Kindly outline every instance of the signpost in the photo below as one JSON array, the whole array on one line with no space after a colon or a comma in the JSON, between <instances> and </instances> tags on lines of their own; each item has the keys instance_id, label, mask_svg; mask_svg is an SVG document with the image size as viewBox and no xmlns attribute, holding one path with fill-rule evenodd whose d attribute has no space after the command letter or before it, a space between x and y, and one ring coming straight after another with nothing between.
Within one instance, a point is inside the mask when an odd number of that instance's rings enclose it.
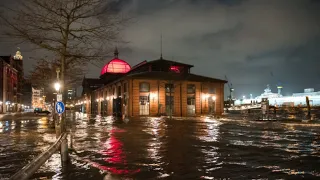
<instances>
[{"instance_id":1,"label":"signpost","mask_svg":"<svg viewBox=\"0 0 320 180\"><path fill-rule=\"evenodd\" d=\"M57 94L57 102L62 102L62 94Z\"/></svg>"},{"instance_id":2,"label":"signpost","mask_svg":"<svg viewBox=\"0 0 320 180\"><path fill-rule=\"evenodd\" d=\"M57 101L55 108L57 113L60 115L63 113L64 113L65 110L65 106L63 102L59 101L58 103Z\"/></svg>"}]
</instances>

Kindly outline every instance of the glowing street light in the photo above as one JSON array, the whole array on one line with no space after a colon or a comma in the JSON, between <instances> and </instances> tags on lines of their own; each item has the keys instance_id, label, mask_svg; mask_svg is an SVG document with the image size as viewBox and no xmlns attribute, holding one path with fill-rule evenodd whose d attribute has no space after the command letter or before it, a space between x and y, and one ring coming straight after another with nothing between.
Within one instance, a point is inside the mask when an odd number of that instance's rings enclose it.
<instances>
[{"instance_id":1,"label":"glowing street light","mask_svg":"<svg viewBox=\"0 0 320 180\"><path fill-rule=\"evenodd\" d=\"M56 90L58 93L61 87L61 84L58 82L57 81L54 85L55 90Z\"/></svg>"}]
</instances>

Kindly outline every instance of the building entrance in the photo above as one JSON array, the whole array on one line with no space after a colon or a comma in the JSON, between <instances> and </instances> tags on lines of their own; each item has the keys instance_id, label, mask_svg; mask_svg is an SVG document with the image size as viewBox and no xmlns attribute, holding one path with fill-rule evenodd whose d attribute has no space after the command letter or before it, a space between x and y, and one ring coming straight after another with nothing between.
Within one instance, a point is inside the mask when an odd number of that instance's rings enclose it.
<instances>
[{"instance_id":1,"label":"building entrance","mask_svg":"<svg viewBox=\"0 0 320 180\"><path fill-rule=\"evenodd\" d=\"M193 97L188 97L187 102L187 110L188 116L194 116L195 114L195 98Z\"/></svg>"},{"instance_id":2,"label":"building entrance","mask_svg":"<svg viewBox=\"0 0 320 180\"><path fill-rule=\"evenodd\" d=\"M171 84L166 84L165 87L165 94L166 92L165 101L166 112L167 116L172 116L174 113L174 85L170 83Z\"/></svg>"},{"instance_id":3,"label":"building entrance","mask_svg":"<svg viewBox=\"0 0 320 180\"><path fill-rule=\"evenodd\" d=\"M140 108L140 115L149 115L149 106L150 108L149 103L149 96L140 96L140 103L139 101L140 105L139 104Z\"/></svg>"},{"instance_id":4,"label":"building entrance","mask_svg":"<svg viewBox=\"0 0 320 180\"><path fill-rule=\"evenodd\" d=\"M122 115L121 99L120 97L119 97L115 99L113 99L113 115L117 117L121 117Z\"/></svg>"}]
</instances>

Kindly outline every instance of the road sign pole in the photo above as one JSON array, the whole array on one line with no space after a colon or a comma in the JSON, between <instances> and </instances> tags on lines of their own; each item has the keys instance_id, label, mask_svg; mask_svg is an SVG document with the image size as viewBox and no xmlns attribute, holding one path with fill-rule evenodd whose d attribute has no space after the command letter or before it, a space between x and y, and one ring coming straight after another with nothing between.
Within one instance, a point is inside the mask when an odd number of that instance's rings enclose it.
<instances>
[{"instance_id":1,"label":"road sign pole","mask_svg":"<svg viewBox=\"0 0 320 180\"><path fill-rule=\"evenodd\" d=\"M65 110L65 106L63 102L61 101L57 101L55 108L56 112L59 114L60 121L60 132L62 133L66 133L66 125L65 123L63 114ZM61 159L63 167L67 162L68 160L68 145L67 138L64 138L61 145L61 152L60 150L61 155ZM57 94L57 99L60 100L62 100L62 98L58 97L58 95Z\"/></svg>"}]
</instances>

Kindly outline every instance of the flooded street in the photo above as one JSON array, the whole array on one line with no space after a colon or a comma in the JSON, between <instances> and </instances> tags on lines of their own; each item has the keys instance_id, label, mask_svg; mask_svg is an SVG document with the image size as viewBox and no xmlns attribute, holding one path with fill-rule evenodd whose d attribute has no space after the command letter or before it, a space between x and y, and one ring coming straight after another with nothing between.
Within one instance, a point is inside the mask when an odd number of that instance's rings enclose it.
<instances>
[{"instance_id":1,"label":"flooded street","mask_svg":"<svg viewBox=\"0 0 320 180\"><path fill-rule=\"evenodd\" d=\"M320 179L320 124L290 123L217 120L213 119L191 120L171 120L163 118L146 118L118 121L108 118L97 120L69 120L70 130L73 135L73 150L71 154L71 164L62 169L60 163L60 156L58 152L48 160L32 178L36 179L44 178L55 179L78 179L82 180L95 179L163 179L255 179L263 178L274 179ZM46 118L39 119L35 118L22 120L6 120L0 121L0 170L1 178L8 178L25 165L37 155L49 147L55 140L55 131L51 128Z\"/></svg>"}]
</instances>

